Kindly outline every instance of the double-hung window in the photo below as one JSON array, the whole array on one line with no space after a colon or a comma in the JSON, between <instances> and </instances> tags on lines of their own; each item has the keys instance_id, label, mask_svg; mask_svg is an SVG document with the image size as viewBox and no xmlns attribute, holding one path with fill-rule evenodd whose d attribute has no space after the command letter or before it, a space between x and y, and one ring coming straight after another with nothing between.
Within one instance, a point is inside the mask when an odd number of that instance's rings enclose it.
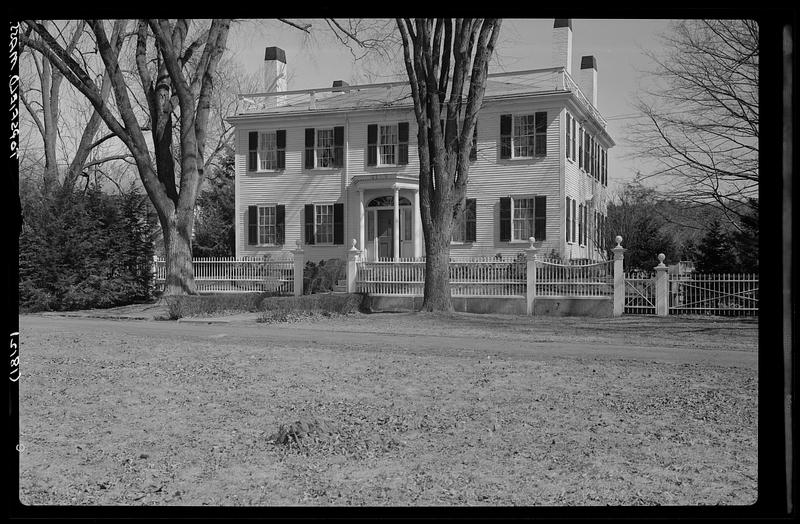
<instances>
[{"instance_id":1,"label":"double-hung window","mask_svg":"<svg viewBox=\"0 0 800 524\"><path fill-rule=\"evenodd\" d=\"M258 206L258 243L262 245L267 244L276 244L276 210L274 206Z\"/></svg>"},{"instance_id":2,"label":"double-hung window","mask_svg":"<svg viewBox=\"0 0 800 524\"><path fill-rule=\"evenodd\" d=\"M566 117L565 122L565 158L570 159L571 155L572 131L571 127L572 125L572 119L571 115L567 112L565 112Z\"/></svg>"},{"instance_id":3,"label":"double-hung window","mask_svg":"<svg viewBox=\"0 0 800 524\"><path fill-rule=\"evenodd\" d=\"M509 114L501 116L501 158L507 159L514 158L531 158L537 156L547 156L547 112L537 112L532 114L514 115Z\"/></svg>"},{"instance_id":4,"label":"double-hung window","mask_svg":"<svg viewBox=\"0 0 800 524\"><path fill-rule=\"evenodd\" d=\"M454 223L453 227L451 243L470 243L476 241L476 199L467 198L465 204L465 208L462 213L459 221Z\"/></svg>"},{"instance_id":5,"label":"double-hung window","mask_svg":"<svg viewBox=\"0 0 800 524\"><path fill-rule=\"evenodd\" d=\"M316 153L316 162L315 167L322 168L334 167L334 132L333 128L328 128L326 129L316 129L316 145L315 149Z\"/></svg>"},{"instance_id":6,"label":"double-hung window","mask_svg":"<svg viewBox=\"0 0 800 524\"><path fill-rule=\"evenodd\" d=\"M396 164L397 157L396 153L398 141L398 133L396 124L390 125L379 125L379 165L392 165Z\"/></svg>"},{"instance_id":7,"label":"double-hung window","mask_svg":"<svg viewBox=\"0 0 800 524\"><path fill-rule=\"evenodd\" d=\"M248 206L247 224L248 226L248 245L257 245L262 246L281 245L284 243L285 221L285 205L265 204L267 205L256 205Z\"/></svg>"},{"instance_id":8,"label":"double-hung window","mask_svg":"<svg viewBox=\"0 0 800 524\"><path fill-rule=\"evenodd\" d=\"M259 134L259 147L258 151L259 165L259 170L264 171L277 169L277 136L275 132L263 132Z\"/></svg>"},{"instance_id":9,"label":"double-hung window","mask_svg":"<svg viewBox=\"0 0 800 524\"><path fill-rule=\"evenodd\" d=\"M371 124L367 126L367 166L391 166L408 164L409 122L404 122L386 124Z\"/></svg>"},{"instance_id":10,"label":"double-hung window","mask_svg":"<svg viewBox=\"0 0 800 524\"><path fill-rule=\"evenodd\" d=\"M314 221L314 226L315 244L333 244L333 204L318 204L314 206L314 212L315 216Z\"/></svg>"},{"instance_id":11,"label":"double-hung window","mask_svg":"<svg viewBox=\"0 0 800 524\"><path fill-rule=\"evenodd\" d=\"M305 169L326 168L339 168L343 166L344 150L344 126L337 126L329 128L307 128L305 131Z\"/></svg>"},{"instance_id":12,"label":"double-hung window","mask_svg":"<svg viewBox=\"0 0 800 524\"><path fill-rule=\"evenodd\" d=\"M343 203L323 203L305 204L305 243L310 245L317 244L343 244L344 220Z\"/></svg>"},{"instance_id":13,"label":"double-hung window","mask_svg":"<svg viewBox=\"0 0 800 524\"><path fill-rule=\"evenodd\" d=\"M248 136L248 163L247 170L253 172L258 172L282 170L285 168L285 154L286 130L276 130L274 131L250 132Z\"/></svg>"},{"instance_id":14,"label":"double-hung window","mask_svg":"<svg viewBox=\"0 0 800 524\"><path fill-rule=\"evenodd\" d=\"M546 196L519 195L500 198L500 241L526 241L533 236L538 241L546 240Z\"/></svg>"}]
</instances>

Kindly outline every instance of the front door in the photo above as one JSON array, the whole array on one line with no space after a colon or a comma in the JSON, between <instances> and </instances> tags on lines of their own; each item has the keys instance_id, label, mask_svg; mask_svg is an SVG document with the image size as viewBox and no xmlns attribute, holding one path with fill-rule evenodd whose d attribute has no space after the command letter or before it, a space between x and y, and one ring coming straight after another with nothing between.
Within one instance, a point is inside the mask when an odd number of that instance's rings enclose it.
<instances>
[{"instance_id":1,"label":"front door","mask_svg":"<svg viewBox=\"0 0 800 524\"><path fill-rule=\"evenodd\" d=\"M378 228L377 232L378 240L378 258L393 258L393 210L377 210L377 224Z\"/></svg>"}]
</instances>

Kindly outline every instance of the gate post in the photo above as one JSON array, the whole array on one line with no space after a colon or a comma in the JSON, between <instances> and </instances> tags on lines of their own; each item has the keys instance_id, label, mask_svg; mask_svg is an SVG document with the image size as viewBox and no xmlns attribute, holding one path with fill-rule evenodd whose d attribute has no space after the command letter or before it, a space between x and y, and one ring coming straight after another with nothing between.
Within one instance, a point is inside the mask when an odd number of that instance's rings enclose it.
<instances>
[{"instance_id":1,"label":"gate post","mask_svg":"<svg viewBox=\"0 0 800 524\"><path fill-rule=\"evenodd\" d=\"M356 248L357 240L353 238L352 243L352 247L348 250L347 255L346 277L347 279L347 293L356 293L357 263L359 259L360 250Z\"/></svg>"},{"instance_id":2,"label":"gate post","mask_svg":"<svg viewBox=\"0 0 800 524\"><path fill-rule=\"evenodd\" d=\"M655 283L655 313L659 316L667 316L669 308L669 283L667 271L668 269L664 263L665 255L662 253L658 255L659 265L654 268L656 272Z\"/></svg>"},{"instance_id":3,"label":"gate post","mask_svg":"<svg viewBox=\"0 0 800 524\"><path fill-rule=\"evenodd\" d=\"M621 245L623 238L617 234L615 239L618 245L612 249L614 256L614 293L613 316L618 317L623 314L625 298L625 287L623 261L625 249Z\"/></svg>"},{"instance_id":4,"label":"gate post","mask_svg":"<svg viewBox=\"0 0 800 524\"><path fill-rule=\"evenodd\" d=\"M536 294L536 271L535 258L537 249L534 245L535 239L534 237L529 237L530 246L525 249L527 263L526 272L526 309L527 315L533 315L534 307L534 302Z\"/></svg>"},{"instance_id":5,"label":"gate post","mask_svg":"<svg viewBox=\"0 0 800 524\"><path fill-rule=\"evenodd\" d=\"M304 264L305 266L304 253L300 240L296 240L296 249L292 251L294 258L294 279L293 292L294 296L300 296L303 294L304 274Z\"/></svg>"}]
</instances>

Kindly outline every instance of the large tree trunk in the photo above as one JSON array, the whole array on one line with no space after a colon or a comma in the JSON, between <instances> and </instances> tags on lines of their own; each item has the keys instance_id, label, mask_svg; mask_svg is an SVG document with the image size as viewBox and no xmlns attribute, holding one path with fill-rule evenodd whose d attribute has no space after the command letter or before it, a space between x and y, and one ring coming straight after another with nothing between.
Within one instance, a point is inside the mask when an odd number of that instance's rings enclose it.
<instances>
[{"instance_id":1,"label":"large tree trunk","mask_svg":"<svg viewBox=\"0 0 800 524\"><path fill-rule=\"evenodd\" d=\"M426 271L422 311L453 311L450 288L449 273L450 243L450 231L446 232L442 229L434 229L425 235L426 258Z\"/></svg>"},{"instance_id":2,"label":"large tree trunk","mask_svg":"<svg viewBox=\"0 0 800 524\"><path fill-rule=\"evenodd\" d=\"M197 290L194 278L192 260L191 238L193 219L191 212L188 217L174 213L161 222L163 232L166 257L166 278L164 294L169 295L196 294Z\"/></svg>"}]
</instances>

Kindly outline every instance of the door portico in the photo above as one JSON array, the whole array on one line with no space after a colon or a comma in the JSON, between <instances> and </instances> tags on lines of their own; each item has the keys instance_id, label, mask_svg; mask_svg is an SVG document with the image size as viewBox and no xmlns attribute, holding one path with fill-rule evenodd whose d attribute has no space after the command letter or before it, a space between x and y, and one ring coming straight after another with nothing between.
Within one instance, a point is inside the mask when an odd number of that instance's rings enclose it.
<instances>
[{"instance_id":1,"label":"door portico","mask_svg":"<svg viewBox=\"0 0 800 524\"><path fill-rule=\"evenodd\" d=\"M402 258L418 258L422 256L422 234L419 207L419 191L417 178L408 175L380 174L353 177L352 186L358 193L359 224L358 231L359 245L369 260L388 258L395 260Z\"/></svg>"}]
</instances>

